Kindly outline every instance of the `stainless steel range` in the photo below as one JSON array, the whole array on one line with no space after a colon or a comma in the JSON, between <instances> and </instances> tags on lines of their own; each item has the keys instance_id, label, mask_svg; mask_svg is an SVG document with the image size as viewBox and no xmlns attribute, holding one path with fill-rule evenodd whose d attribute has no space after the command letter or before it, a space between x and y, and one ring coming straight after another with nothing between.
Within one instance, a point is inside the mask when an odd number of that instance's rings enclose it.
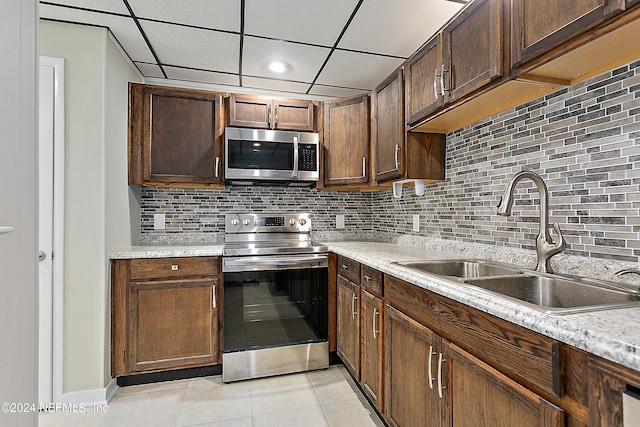
<instances>
[{"instance_id":1,"label":"stainless steel range","mask_svg":"<svg viewBox=\"0 0 640 427\"><path fill-rule=\"evenodd\" d=\"M327 301L328 247L313 242L310 237L311 219L309 214L246 213L225 215L225 243L223 251L223 381L228 382L245 379L324 368L328 367L328 308Z\"/></svg>"}]
</instances>

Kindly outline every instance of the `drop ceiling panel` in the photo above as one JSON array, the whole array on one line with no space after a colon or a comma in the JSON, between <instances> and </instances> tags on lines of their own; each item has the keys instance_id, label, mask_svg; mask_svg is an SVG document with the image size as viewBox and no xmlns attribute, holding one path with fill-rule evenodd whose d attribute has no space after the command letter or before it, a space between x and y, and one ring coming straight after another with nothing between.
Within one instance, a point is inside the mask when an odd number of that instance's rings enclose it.
<instances>
[{"instance_id":1,"label":"drop ceiling panel","mask_svg":"<svg viewBox=\"0 0 640 427\"><path fill-rule=\"evenodd\" d=\"M283 79L311 83L325 60L331 49L272 40L249 37L245 37L243 60L243 75L254 77L263 77ZM275 60L287 63L290 68L284 73L274 73L267 68L268 63Z\"/></svg>"},{"instance_id":2,"label":"drop ceiling panel","mask_svg":"<svg viewBox=\"0 0 640 427\"><path fill-rule=\"evenodd\" d=\"M224 85L239 86L239 78L237 74L228 74L196 70L187 69L169 66L165 66L163 67L169 79L189 81Z\"/></svg>"},{"instance_id":3,"label":"drop ceiling panel","mask_svg":"<svg viewBox=\"0 0 640 427\"><path fill-rule=\"evenodd\" d=\"M129 15L129 12L122 0L47 0L48 3L77 7L114 13L124 14Z\"/></svg>"},{"instance_id":4,"label":"drop ceiling panel","mask_svg":"<svg viewBox=\"0 0 640 427\"><path fill-rule=\"evenodd\" d=\"M177 66L213 71L238 73L239 61L239 36L234 34L148 21L140 21L142 26L161 63Z\"/></svg>"},{"instance_id":5,"label":"drop ceiling panel","mask_svg":"<svg viewBox=\"0 0 640 427\"><path fill-rule=\"evenodd\" d=\"M307 83L302 83L278 80L250 77L243 77L243 87L269 90L282 92L301 93L305 93L310 85Z\"/></svg>"},{"instance_id":6,"label":"drop ceiling panel","mask_svg":"<svg viewBox=\"0 0 640 427\"><path fill-rule=\"evenodd\" d=\"M69 22L88 24L103 27L108 27L131 59L133 61L153 63L155 59L139 31L133 19L119 16L59 7L40 4L40 17Z\"/></svg>"},{"instance_id":7,"label":"drop ceiling panel","mask_svg":"<svg viewBox=\"0 0 640 427\"><path fill-rule=\"evenodd\" d=\"M372 90L399 66L404 62L402 59L393 58L375 55L341 51L336 50L331 57L316 82L320 84L358 89Z\"/></svg>"},{"instance_id":8,"label":"drop ceiling panel","mask_svg":"<svg viewBox=\"0 0 640 427\"><path fill-rule=\"evenodd\" d=\"M346 97L350 96L357 95L367 92L368 91L345 88L318 85L314 85L309 92L310 95L316 95L325 96L333 98Z\"/></svg>"},{"instance_id":9,"label":"drop ceiling panel","mask_svg":"<svg viewBox=\"0 0 640 427\"><path fill-rule=\"evenodd\" d=\"M135 64L143 75L143 76L147 77L151 77L164 78L164 76L159 66L155 64L136 62Z\"/></svg>"},{"instance_id":10,"label":"drop ceiling panel","mask_svg":"<svg viewBox=\"0 0 640 427\"><path fill-rule=\"evenodd\" d=\"M282 0L247 0L245 8L245 35L259 35L284 40L295 41L326 46L333 46L357 4L357 0L324 0L320 1Z\"/></svg>"},{"instance_id":11,"label":"drop ceiling panel","mask_svg":"<svg viewBox=\"0 0 640 427\"><path fill-rule=\"evenodd\" d=\"M444 0L365 0L342 39L338 47L368 52L408 57L426 41L464 5Z\"/></svg>"},{"instance_id":12,"label":"drop ceiling panel","mask_svg":"<svg viewBox=\"0 0 640 427\"><path fill-rule=\"evenodd\" d=\"M190 0L186 2L182 0L128 0L135 15L139 18L145 18L213 29L240 32L240 0Z\"/></svg>"}]
</instances>

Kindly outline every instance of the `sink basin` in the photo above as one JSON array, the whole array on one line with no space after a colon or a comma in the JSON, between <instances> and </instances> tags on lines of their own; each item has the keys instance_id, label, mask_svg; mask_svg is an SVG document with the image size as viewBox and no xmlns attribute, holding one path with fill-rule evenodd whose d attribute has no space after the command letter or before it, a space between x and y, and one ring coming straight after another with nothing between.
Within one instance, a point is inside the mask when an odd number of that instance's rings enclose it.
<instances>
[{"instance_id":1,"label":"sink basin","mask_svg":"<svg viewBox=\"0 0 640 427\"><path fill-rule=\"evenodd\" d=\"M454 277L463 279L511 275L516 275L521 273L518 269L506 267L488 261L476 260L434 260L434 261L400 262L398 264L427 273L442 276Z\"/></svg>"},{"instance_id":2,"label":"sink basin","mask_svg":"<svg viewBox=\"0 0 640 427\"><path fill-rule=\"evenodd\" d=\"M544 275L527 275L474 279L465 279L464 283L495 293L527 303L539 310L552 314L564 314L640 305L640 294L590 283L586 280L574 280Z\"/></svg>"}]
</instances>

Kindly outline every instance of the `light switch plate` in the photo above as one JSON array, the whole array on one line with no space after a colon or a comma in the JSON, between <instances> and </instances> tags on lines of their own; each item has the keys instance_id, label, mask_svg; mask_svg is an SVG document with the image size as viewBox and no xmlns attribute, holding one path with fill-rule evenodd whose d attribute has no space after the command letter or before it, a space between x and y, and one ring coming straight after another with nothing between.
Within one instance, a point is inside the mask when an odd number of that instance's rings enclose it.
<instances>
[{"instance_id":1,"label":"light switch plate","mask_svg":"<svg viewBox=\"0 0 640 427\"><path fill-rule=\"evenodd\" d=\"M419 228L420 216L419 214L414 214L413 217L413 231L415 232L419 232Z\"/></svg>"},{"instance_id":2,"label":"light switch plate","mask_svg":"<svg viewBox=\"0 0 640 427\"><path fill-rule=\"evenodd\" d=\"M337 229L341 229L345 228L345 215L343 214L340 214L336 215L336 227Z\"/></svg>"},{"instance_id":3,"label":"light switch plate","mask_svg":"<svg viewBox=\"0 0 640 427\"><path fill-rule=\"evenodd\" d=\"M165 218L165 214L154 214L154 230L164 230L166 227Z\"/></svg>"}]
</instances>

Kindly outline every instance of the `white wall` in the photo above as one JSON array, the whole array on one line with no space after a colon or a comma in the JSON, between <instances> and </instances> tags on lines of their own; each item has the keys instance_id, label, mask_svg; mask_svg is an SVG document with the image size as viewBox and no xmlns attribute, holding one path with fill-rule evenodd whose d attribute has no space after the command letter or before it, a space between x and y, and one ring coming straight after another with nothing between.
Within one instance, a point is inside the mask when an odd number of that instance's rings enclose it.
<instances>
[{"instance_id":1,"label":"white wall","mask_svg":"<svg viewBox=\"0 0 640 427\"><path fill-rule=\"evenodd\" d=\"M37 403L37 182L37 91L37 4L35 0L3 0L0 16L0 51L4 60L0 72L0 131L0 226L14 226L15 232L0 236L0 336L2 340L0 347L0 402L16 403L20 402ZM0 411L0 426L36 426L36 413L5 413Z\"/></svg>"},{"instance_id":2,"label":"white wall","mask_svg":"<svg viewBox=\"0 0 640 427\"><path fill-rule=\"evenodd\" d=\"M40 54L65 58L66 139L65 144L65 207L64 354L64 393L100 389L106 385L106 374L109 370L108 301L109 285L108 250L130 245L132 240L129 190L126 184L127 80L140 80L113 45L106 29L46 21L40 21Z\"/></svg>"}]
</instances>

